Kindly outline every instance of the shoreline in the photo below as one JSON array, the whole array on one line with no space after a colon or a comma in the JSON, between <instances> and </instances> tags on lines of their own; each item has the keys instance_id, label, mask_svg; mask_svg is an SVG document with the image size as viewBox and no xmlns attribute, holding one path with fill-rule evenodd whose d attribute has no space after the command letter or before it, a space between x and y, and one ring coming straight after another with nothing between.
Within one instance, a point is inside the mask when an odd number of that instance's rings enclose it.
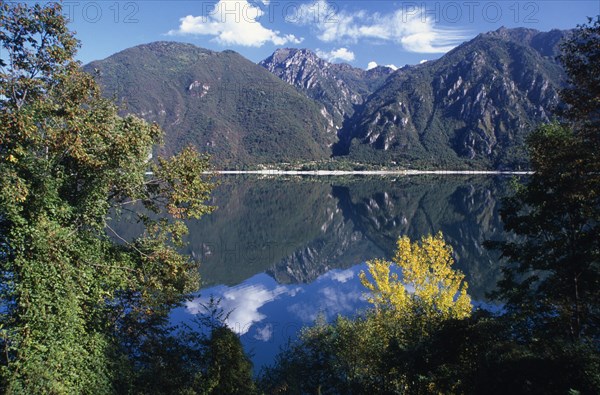
<instances>
[{"instance_id":1,"label":"shoreline","mask_svg":"<svg viewBox=\"0 0 600 395\"><path fill-rule=\"evenodd\" d=\"M530 171L498 171L476 170L365 170L361 171L331 170L217 170L206 173L211 173L227 175L240 175L244 174L267 175L309 175L326 176L349 175L530 175L534 173Z\"/></svg>"}]
</instances>

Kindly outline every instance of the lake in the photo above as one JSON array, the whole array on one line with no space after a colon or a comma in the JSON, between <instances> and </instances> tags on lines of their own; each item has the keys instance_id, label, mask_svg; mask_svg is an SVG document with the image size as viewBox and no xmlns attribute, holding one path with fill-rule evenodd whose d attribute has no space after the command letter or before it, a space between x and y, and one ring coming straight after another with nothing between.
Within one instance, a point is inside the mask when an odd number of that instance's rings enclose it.
<instances>
[{"instance_id":1,"label":"lake","mask_svg":"<svg viewBox=\"0 0 600 395\"><path fill-rule=\"evenodd\" d=\"M302 326L311 324L320 316L332 321L339 314L352 316L368 306L357 274L365 268L365 261L377 257L392 258L397 237L404 235L417 239L426 234L442 231L446 240L454 249L457 268L464 272L474 304L486 304L485 294L493 289L501 273L498 267L498 254L482 247L485 240L503 238L502 225L498 212L501 197L508 193L511 176L502 176L412 175L408 176L346 176L342 177L256 176L219 176L220 185L213 191L213 202L218 208L214 213L189 223L189 244L184 251L200 261L203 287L195 298L171 314L174 322L189 321L206 305L211 297L221 299L220 306L229 314L227 325L239 334L246 350L252 354L256 369L271 361L281 346L294 337Z\"/></svg>"}]
</instances>

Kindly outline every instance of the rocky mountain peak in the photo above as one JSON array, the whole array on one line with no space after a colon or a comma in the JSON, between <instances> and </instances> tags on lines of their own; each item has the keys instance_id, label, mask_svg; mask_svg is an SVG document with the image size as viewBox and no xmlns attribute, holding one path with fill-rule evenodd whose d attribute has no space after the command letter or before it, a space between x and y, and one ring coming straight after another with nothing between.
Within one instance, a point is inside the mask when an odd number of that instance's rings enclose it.
<instances>
[{"instance_id":1,"label":"rocky mountain peak","mask_svg":"<svg viewBox=\"0 0 600 395\"><path fill-rule=\"evenodd\" d=\"M353 115L356 107L362 104L368 95L381 85L392 72L390 68L379 68L367 71L347 64L336 64L328 62L309 49L282 48L277 50L269 57L258 64L270 71L285 82L294 86L300 91L323 105L322 113L333 128L340 130L347 119Z\"/></svg>"}]
</instances>

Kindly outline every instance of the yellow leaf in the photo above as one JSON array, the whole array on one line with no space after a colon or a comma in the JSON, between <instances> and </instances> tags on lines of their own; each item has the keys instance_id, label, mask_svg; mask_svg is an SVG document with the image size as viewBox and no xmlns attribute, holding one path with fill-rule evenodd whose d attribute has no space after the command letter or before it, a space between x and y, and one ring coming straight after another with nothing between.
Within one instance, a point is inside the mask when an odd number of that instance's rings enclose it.
<instances>
[{"instance_id":1,"label":"yellow leaf","mask_svg":"<svg viewBox=\"0 0 600 395\"><path fill-rule=\"evenodd\" d=\"M361 283L369 290L371 295L368 299L375 307L377 311L384 310L392 311L408 322L418 321L433 324L442 320L451 319L460 319L470 316L472 307L470 298L467 292L467 284L462 273L452 268L454 261L452 257L452 248L446 244L440 231L436 236L424 236L420 242L413 242L405 236L398 239L396 252L392 262L378 259L367 262L367 269L373 281L368 280L366 272L360 272ZM402 272L402 280L398 280L398 275L392 271L394 265Z\"/></svg>"}]
</instances>

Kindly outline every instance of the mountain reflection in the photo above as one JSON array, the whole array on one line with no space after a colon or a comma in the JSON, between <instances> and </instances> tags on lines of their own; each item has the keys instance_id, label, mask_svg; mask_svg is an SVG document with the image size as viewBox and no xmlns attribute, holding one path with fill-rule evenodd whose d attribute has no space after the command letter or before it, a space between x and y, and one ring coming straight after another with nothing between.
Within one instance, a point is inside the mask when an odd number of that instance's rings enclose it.
<instances>
[{"instance_id":1,"label":"mountain reflection","mask_svg":"<svg viewBox=\"0 0 600 395\"><path fill-rule=\"evenodd\" d=\"M483 248L483 240L500 238L502 229L498 213L498 200L506 191L508 182L506 177L416 176L396 177L295 177L288 178L222 177L220 186L214 191L214 204L219 207L214 213L190 224L189 244L186 252L200 260L202 278L206 285L218 284L235 285L259 273L266 273L280 284L309 283L333 268L346 269L376 257L392 258L398 236L406 235L414 239L441 230L454 249L458 267L466 273L470 293L474 298L483 299L486 291L491 290L500 274L497 265L497 255Z\"/></svg>"}]
</instances>

